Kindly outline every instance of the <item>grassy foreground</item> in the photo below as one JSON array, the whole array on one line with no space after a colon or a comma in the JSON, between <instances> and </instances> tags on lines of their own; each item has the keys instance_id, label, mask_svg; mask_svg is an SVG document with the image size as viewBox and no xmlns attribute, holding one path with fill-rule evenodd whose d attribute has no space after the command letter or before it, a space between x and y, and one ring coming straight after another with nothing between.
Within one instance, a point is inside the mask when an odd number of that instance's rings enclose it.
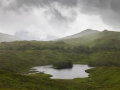
<instances>
[{"instance_id":1,"label":"grassy foreground","mask_svg":"<svg viewBox=\"0 0 120 90\"><path fill-rule=\"evenodd\" d=\"M94 82L98 83L98 86L99 84L101 88L97 89L98 90L120 90L120 75L119 77L120 73L120 68L114 67L98 67L100 68L95 68L87 71L90 72L90 76L89 77L91 78L92 82Z\"/></svg>"},{"instance_id":2,"label":"grassy foreground","mask_svg":"<svg viewBox=\"0 0 120 90\"><path fill-rule=\"evenodd\" d=\"M39 75L26 76L16 75L11 73L1 72L3 74L0 74L0 90L2 89L3 90L62 90L60 89L65 90L81 90L81 89L85 90L89 87L84 87L84 84L80 83L81 82L76 82L73 80L52 80L48 78L50 76L48 75L41 74Z\"/></svg>"},{"instance_id":3,"label":"grassy foreground","mask_svg":"<svg viewBox=\"0 0 120 90\"><path fill-rule=\"evenodd\" d=\"M88 72L90 72L90 74L88 78L78 78L70 80L51 79L49 79L50 75L42 74L37 74L25 76L24 75L20 75L13 73L4 71L0 71L0 90L120 90L120 76L119 78L120 73L120 69L115 67L100 67L98 68L94 68L87 71ZM92 78L91 79L91 80L88 79Z\"/></svg>"},{"instance_id":4,"label":"grassy foreground","mask_svg":"<svg viewBox=\"0 0 120 90\"><path fill-rule=\"evenodd\" d=\"M119 67L111 66L108 65L107 67L102 67L105 66L100 64L105 62L106 61L109 62L111 65L111 61L114 59L115 62L119 62L119 51L117 52L101 52L89 54L79 54L72 52L65 52L54 50L31 50L21 51L17 51L11 50L13 51L6 50L8 51L4 50L0 52L0 90L119 90L120 88L120 69ZM86 71L90 73L90 74L88 78L78 78L70 80L52 79L48 78L51 76L49 75L44 74L26 75L28 76L17 74L20 72L22 72L29 69L31 67L38 65L42 65L51 64L53 61L62 60L60 59L65 60L69 59L73 61L74 61L74 63L86 62L90 60L91 59L95 61L96 61L97 64L100 65L98 68L94 68ZM112 58L113 56L118 58Z\"/></svg>"}]
</instances>

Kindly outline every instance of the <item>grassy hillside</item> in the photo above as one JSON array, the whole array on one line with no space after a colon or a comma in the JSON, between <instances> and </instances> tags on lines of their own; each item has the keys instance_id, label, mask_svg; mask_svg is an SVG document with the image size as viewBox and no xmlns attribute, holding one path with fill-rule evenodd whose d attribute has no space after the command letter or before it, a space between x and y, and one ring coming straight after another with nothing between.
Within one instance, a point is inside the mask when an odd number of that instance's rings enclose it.
<instances>
[{"instance_id":1,"label":"grassy hillside","mask_svg":"<svg viewBox=\"0 0 120 90\"><path fill-rule=\"evenodd\" d=\"M78 38L64 39L60 41L64 41L64 42L69 44L72 45L85 45L94 46L94 42L98 37L99 39L99 32L97 33L95 33L83 36L79 38Z\"/></svg>"},{"instance_id":2,"label":"grassy hillside","mask_svg":"<svg viewBox=\"0 0 120 90\"><path fill-rule=\"evenodd\" d=\"M42 41L22 41L8 42L4 42L0 43L0 90L52 90L119 90L120 88L120 75L119 77L120 65L120 33L118 32L106 31L102 31L104 32L100 32L94 33L80 37L81 38L68 39L61 41L46 41L48 42ZM42 74L26 75L22 75L20 74L26 72L32 67L42 65L53 64L53 62L57 61L61 61L61 60L65 61L66 60L70 60L74 63L85 63L91 66L97 67L86 71L90 73L89 77L85 78L78 78L70 80L50 79L50 75Z\"/></svg>"},{"instance_id":3,"label":"grassy hillside","mask_svg":"<svg viewBox=\"0 0 120 90\"><path fill-rule=\"evenodd\" d=\"M111 66L112 67L113 66L120 67L120 51L110 51L112 52L100 51L102 52L97 52L90 55L89 57L89 61L88 61L90 66Z\"/></svg>"},{"instance_id":4,"label":"grassy hillside","mask_svg":"<svg viewBox=\"0 0 120 90\"><path fill-rule=\"evenodd\" d=\"M12 42L8 42L10 43L4 42L0 43L0 50L36 50L34 49L38 50L43 49L49 49L47 48L52 49L59 47L60 48L65 47L63 48L68 48L70 45L64 42L60 41L16 41Z\"/></svg>"},{"instance_id":5,"label":"grassy hillside","mask_svg":"<svg viewBox=\"0 0 120 90\"><path fill-rule=\"evenodd\" d=\"M83 45L87 45L91 47L96 46L96 47L105 46L111 46L120 47L120 32L117 32L104 30L104 31L96 33L94 33L87 35L81 36L83 37L68 39L64 39L60 41L63 41L69 44L74 45L78 45L82 44Z\"/></svg>"},{"instance_id":6,"label":"grassy hillside","mask_svg":"<svg viewBox=\"0 0 120 90\"><path fill-rule=\"evenodd\" d=\"M30 68L34 66L42 65L53 64L54 61L66 60L70 60L74 62L75 63L82 62L86 62L86 60L83 61L84 55L80 55L76 53L72 52L64 52L53 50L29 50L25 51L1 51L0 54L0 69L9 71L14 72L20 72Z\"/></svg>"},{"instance_id":7,"label":"grassy hillside","mask_svg":"<svg viewBox=\"0 0 120 90\"><path fill-rule=\"evenodd\" d=\"M114 67L97 67L99 68L94 68L86 71L89 72L90 72L89 78L91 78L91 82L93 82L99 85L100 87L97 89L94 90L119 90L120 88L120 75L119 77L120 73L119 70L120 72L120 68Z\"/></svg>"},{"instance_id":8,"label":"grassy hillside","mask_svg":"<svg viewBox=\"0 0 120 90\"><path fill-rule=\"evenodd\" d=\"M87 63L92 66L109 66L111 65L116 66L120 66L119 61L119 56L120 48L116 45L118 44L119 46L119 42L117 43L117 42L111 45L111 46L107 44L108 46L103 45L97 46L96 42L95 44L94 42L94 47L82 46L77 46L69 45L69 44L62 41L51 41L47 42L41 41L20 41L22 42L17 41L15 42L8 42L10 43L5 42L0 44L0 68L4 70L15 72L23 71L24 70L29 68L33 66L40 65L53 64L54 61L66 60L70 60L74 63ZM104 40L107 40L103 43L100 44L104 44L108 42L108 39L107 39L109 37L113 38L118 39L119 37L119 33L106 31L104 31L95 35L100 35L99 38L107 37L107 38L103 40L98 40L99 43ZM114 49L113 46L113 45L115 45ZM116 35L114 36L114 34L118 34ZM113 36L114 37L110 36L113 35ZM93 38L91 39L92 41L93 39ZM88 35L91 36L93 35ZM96 41L97 43L97 38ZM90 38L88 39L90 40ZM87 39L87 36L86 37Z\"/></svg>"},{"instance_id":9,"label":"grassy hillside","mask_svg":"<svg viewBox=\"0 0 120 90\"><path fill-rule=\"evenodd\" d=\"M100 32L96 30L87 29L79 33L69 36L62 38L65 39L70 39L75 38L79 38L86 35L98 33Z\"/></svg>"}]
</instances>

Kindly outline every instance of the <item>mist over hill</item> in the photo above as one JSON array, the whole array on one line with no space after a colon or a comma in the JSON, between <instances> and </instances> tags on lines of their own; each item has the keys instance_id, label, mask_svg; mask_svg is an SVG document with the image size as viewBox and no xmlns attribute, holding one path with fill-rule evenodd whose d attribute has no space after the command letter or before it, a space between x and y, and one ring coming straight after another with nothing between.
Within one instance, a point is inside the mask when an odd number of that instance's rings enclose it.
<instances>
[{"instance_id":1,"label":"mist over hill","mask_svg":"<svg viewBox=\"0 0 120 90\"><path fill-rule=\"evenodd\" d=\"M39 40L39 37L38 37L32 34L34 33L31 33L31 34L27 31L19 31L17 32L13 35L21 38L25 40L35 40L33 39L38 40Z\"/></svg>"},{"instance_id":2,"label":"mist over hill","mask_svg":"<svg viewBox=\"0 0 120 90\"><path fill-rule=\"evenodd\" d=\"M22 31L18 31L13 35L21 38L22 38L22 39L30 41L31 40L44 41L54 40L55 39L59 37L52 35L48 34L50 35L46 35L43 33L44 34L36 32L37 33L35 33L31 31L23 30Z\"/></svg>"},{"instance_id":3,"label":"mist over hill","mask_svg":"<svg viewBox=\"0 0 120 90\"><path fill-rule=\"evenodd\" d=\"M0 42L6 42L17 41L21 41L22 39L15 36L10 35L2 33L0 33Z\"/></svg>"},{"instance_id":4,"label":"mist over hill","mask_svg":"<svg viewBox=\"0 0 120 90\"><path fill-rule=\"evenodd\" d=\"M54 40L58 40L59 38L59 36L51 35L52 34L45 35L45 33L40 33L36 32L36 33L32 31L24 30L20 30L22 31L18 31L13 35L19 37L25 40L32 40L45 41ZM75 38L82 37L82 36L94 33L98 33L100 31L95 30L87 29L79 33L69 36L67 36L61 39L66 39Z\"/></svg>"}]
</instances>

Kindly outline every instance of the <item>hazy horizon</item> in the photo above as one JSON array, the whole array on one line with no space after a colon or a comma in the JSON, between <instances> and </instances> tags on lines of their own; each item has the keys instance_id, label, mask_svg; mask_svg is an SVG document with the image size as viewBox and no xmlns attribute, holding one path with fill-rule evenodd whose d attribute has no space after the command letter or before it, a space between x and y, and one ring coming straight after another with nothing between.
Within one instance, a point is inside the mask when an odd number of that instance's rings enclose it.
<instances>
[{"instance_id":1,"label":"hazy horizon","mask_svg":"<svg viewBox=\"0 0 120 90\"><path fill-rule=\"evenodd\" d=\"M97 1L91 0L33 0L0 0L0 32L25 38L29 40L50 40L60 38L74 34L78 33L86 29L90 29L102 31L105 29L115 31L119 31L120 26L119 25L120 20L119 19L120 11L119 0L95 0Z\"/></svg>"}]
</instances>

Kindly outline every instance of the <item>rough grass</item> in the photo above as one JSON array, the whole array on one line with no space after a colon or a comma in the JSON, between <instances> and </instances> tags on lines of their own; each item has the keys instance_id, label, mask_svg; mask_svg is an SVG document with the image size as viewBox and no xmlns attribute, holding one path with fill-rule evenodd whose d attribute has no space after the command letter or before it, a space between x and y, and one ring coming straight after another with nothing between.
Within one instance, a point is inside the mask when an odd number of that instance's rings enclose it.
<instances>
[{"instance_id":1,"label":"rough grass","mask_svg":"<svg viewBox=\"0 0 120 90\"><path fill-rule=\"evenodd\" d=\"M86 59L85 54L82 54L80 55L76 53L72 52L64 52L53 50L32 50L20 51L16 51L12 50L10 51L6 50L4 51L0 51L0 69L13 72L19 72L24 71L34 66L44 65L53 64L54 61L66 60L70 60L74 62L75 64L75 62L80 63L78 62L83 62L83 58L85 59L85 57ZM87 60L84 60L85 63Z\"/></svg>"},{"instance_id":2,"label":"rough grass","mask_svg":"<svg viewBox=\"0 0 120 90\"><path fill-rule=\"evenodd\" d=\"M108 31L101 31L103 32L95 33L83 36L79 38L64 39L60 41L64 41L64 42L69 44L72 45L87 45L91 47L96 46L96 47L101 46L110 46L119 47L120 45L120 32Z\"/></svg>"},{"instance_id":3,"label":"rough grass","mask_svg":"<svg viewBox=\"0 0 120 90\"><path fill-rule=\"evenodd\" d=\"M120 90L120 72L120 68L114 67L98 67L100 68L95 68L88 70L90 73L89 77L87 78L77 78L68 80L58 79L52 79L48 78L52 75L43 74L40 74L24 75L15 74L10 72L2 71L0 69L0 90ZM91 78L91 81L88 79Z\"/></svg>"},{"instance_id":4,"label":"rough grass","mask_svg":"<svg viewBox=\"0 0 120 90\"><path fill-rule=\"evenodd\" d=\"M90 74L90 78L92 78L92 82L95 82L99 84L103 89L102 90L120 90L120 75L119 77L120 73L120 68L116 67L98 67L100 68L95 68L89 72L92 74ZM98 89L100 90L102 89Z\"/></svg>"},{"instance_id":5,"label":"rough grass","mask_svg":"<svg viewBox=\"0 0 120 90\"><path fill-rule=\"evenodd\" d=\"M78 80L80 79L75 80L77 79L73 80L57 80L49 79L49 75L39 74L36 75L35 73L35 75L25 76L14 74L13 73L0 71L0 90L9 90L7 89L12 90L22 90L20 89L25 90L62 90L60 89L65 90L87 90L89 87L94 88L93 86L85 86L84 82L88 82L87 81L86 79L81 81Z\"/></svg>"}]
</instances>

